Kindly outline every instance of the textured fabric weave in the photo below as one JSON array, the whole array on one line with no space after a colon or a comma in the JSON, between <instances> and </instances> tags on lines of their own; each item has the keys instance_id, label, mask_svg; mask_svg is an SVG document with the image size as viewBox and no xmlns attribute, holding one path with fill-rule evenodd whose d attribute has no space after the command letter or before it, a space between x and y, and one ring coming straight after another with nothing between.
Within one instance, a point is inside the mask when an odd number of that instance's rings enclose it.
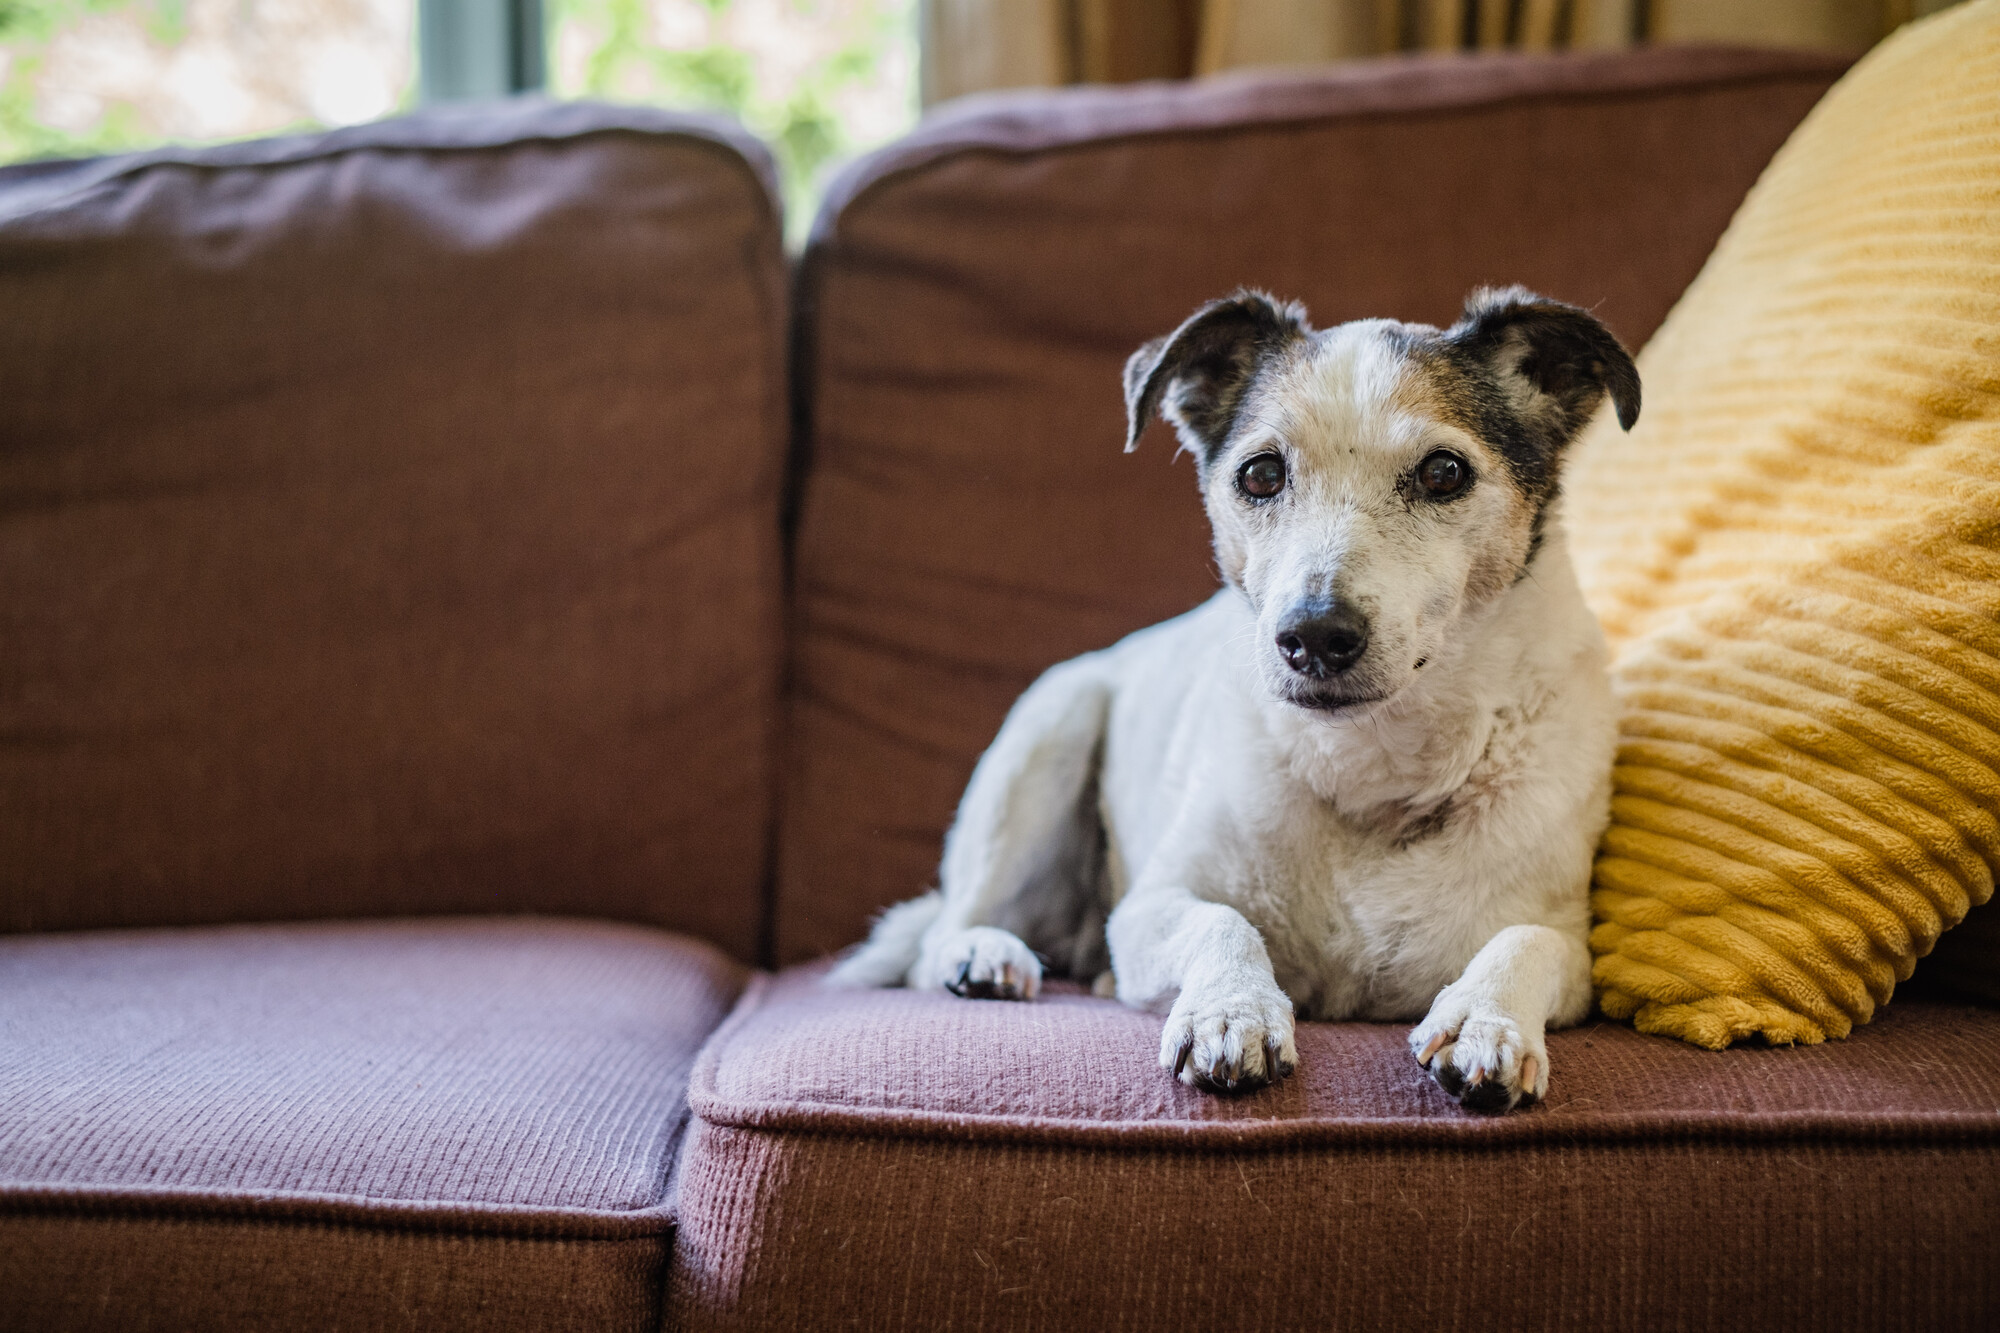
<instances>
[{"instance_id":1,"label":"textured fabric weave","mask_svg":"<svg viewBox=\"0 0 2000 1333\"><path fill-rule=\"evenodd\" d=\"M1600 421L1572 474L1570 509L1579 569L1612 640L1623 716L1613 821L1596 871L1596 977L1606 1012L1710 1047L1749 1037L1813 1043L1864 1024L1944 930L1990 896L2000 848L2000 280L2000 2L1983 0L1910 27L1875 51L1823 102L1770 167L1703 272L1641 360L1646 414L1629 437Z\"/></svg>"},{"instance_id":2,"label":"textured fabric weave","mask_svg":"<svg viewBox=\"0 0 2000 1333\"><path fill-rule=\"evenodd\" d=\"M648 110L527 104L411 117L324 135L0 172L0 931L415 913L543 911L637 920L705 936L745 959L754 951L766 870L777 687L785 265L764 150L733 124Z\"/></svg>"},{"instance_id":3,"label":"textured fabric weave","mask_svg":"<svg viewBox=\"0 0 2000 1333\"><path fill-rule=\"evenodd\" d=\"M0 1328L220 1328L649 1327L672 1238L667 1182L685 1117L684 1080L695 1051L735 998L744 974L711 946L641 928L578 921L469 919L0 938Z\"/></svg>"},{"instance_id":4,"label":"textured fabric weave","mask_svg":"<svg viewBox=\"0 0 2000 1333\"><path fill-rule=\"evenodd\" d=\"M696 1118L683 1153L671 1314L685 1329L855 1326L880 1329L1621 1327L1972 1328L2000 1318L1991 1247L2000 1242L2000 1014L1964 1005L1901 1001L1848 1043L1716 1055L1606 1022L1551 1035L1552 1093L1543 1107L1495 1119L1461 1111L1416 1067L1396 1025L1302 1024L1299 1074L1277 1088L1226 1100L1184 1090L1156 1065L1160 1019L1061 987L1031 1005L905 992L820 992L814 969L755 987L700 1057L689 1091Z\"/></svg>"},{"instance_id":5,"label":"textured fabric weave","mask_svg":"<svg viewBox=\"0 0 2000 1333\"><path fill-rule=\"evenodd\" d=\"M264 1333L293 1329L338 1333L534 1330L538 1333L656 1333L671 1240L668 1234L618 1237L504 1235L470 1229L446 1232L371 1223L348 1224L182 1216L150 1218L54 1210L0 1215L0 1324L7 1333L134 1332Z\"/></svg>"},{"instance_id":6,"label":"textured fabric weave","mask_svg":"<svg viewBox=\"0 0 2000 1333\"><path fill-rule=\"evenodd\" d=\"M60 1188L634 1212L660 1207L689 1061L734 998L742 973L708 947L641 928L572 921L477 919L0 937L0 1184L10 1191Z\"/></svg>"},{"instance_id":7,"label":"textured fabric weave","mask_svg":"<svg viewBox=\"0 0 2000 1333\"><path fill-rule=\"evenodd\" d=\"M955 1143L746 1131L698 1124L691 1133L669 1303L673 1327L688 1330L834 1329L982 1331L1212 1329L1246 1330L1685 1329L1879 1333L1990 1329L2000 1318L1991 1258L2000 1236L1991 1202L1995 1149L1804 1141L1741 1145L1708 1141L1276 1150L1201 1154L999 1142Z\"/></svg>"},{"instance_id":8,"label":"textured fabric weave","mask_svg":"<svg viewBox=\"0 0 2000 1333\"><path fill-rule=\"evenodd\" d=\"M2000 1016L1970 1006L1921 1001L1895 1007L1865 1040L1809 1050L1742 1051L1724 1059L1605 1022L1550 1034L1551 1091L1531 1113L1489 1118L1462 1111L1411 1058L1401 1024L1302 1023L1299 1075L1251 1097L1224 1098L1194 1091L1166 1076L1157 1063L1161 1019L1057 982L1037 1003L970 1002L939 992L821 990L813 966L756 982L695 1063L688 1096L696 1117L731 1127L1088 1143L1168 1143L1195 1146L1292 1143L1512 1142L1706 1133L1744 1140L1813 1132L1826 1137L2000 1140Z\"/></svg>"},{"instance_id":9,"label":"textured fabric weave","mask_svg":"<svg viewBox=\"0 0 2000 1333\"><path fill-rule=\"evenodd\" d=\"M1417 60L1185 85L979 98L861 164L831 189L805 262L799 322L812 431L798 542L792 721L779 876L778 959L796 961L859 939L872 913L931 882L945 828L974 763L1013 700L1043 668L1195 605L1216 583L1195 481L1164 427L1126 457L1120 367L1137 345L1172 328L1200 303L1248 283L1307 301L1318 324L1374 315L1448 322L1475 284L1519 281L1594 308L1634 347L1643 342L1693 276L1762 166L1842 67L1829 56L1674 49L1583 59Z\"/></svg>"}]
</instances>

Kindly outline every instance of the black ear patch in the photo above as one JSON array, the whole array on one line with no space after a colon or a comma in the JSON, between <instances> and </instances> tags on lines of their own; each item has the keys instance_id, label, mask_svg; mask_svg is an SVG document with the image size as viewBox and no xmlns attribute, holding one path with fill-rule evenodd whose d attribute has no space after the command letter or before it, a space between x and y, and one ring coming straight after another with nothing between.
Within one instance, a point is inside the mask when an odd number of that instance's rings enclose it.
<instances>
[{"instance_id":1,"label":"black ear patch","mask_svg":"<svg viewBox=\"0 0 2000 1333\"><path fill-rule=\"evenodd\" d=\"M1261 292L1241 289L1227 298L1205 304L1171 334L1147 343L1128 359L1123 374L1129 425L1125 450L1131 451L1156 410L1174 426L1183 443L1206 462L1228 437L1246 392L1263 362L1311 332L1302 305L1280 302Z\"/></svg>"},{"instance_id":2,"label":"black ear patch","mask_svg":"<svg viewBox=\"0 0 2000 1333\"><path fill-rule=\"evenodd\" d=\"M1444 334L1445 343L1493 379L1518 413L1557 438L1553 442L1558 448L1581 430L1607 394L1612 399L1621 428L1630 430L1640 412L1640 380L1631 357L1615 336L1589 312L1518 287L1477 290L1468 299L1461 320Z\"/></svg>"},{"instance_id":3,"label":"black ear patch","mask_svg":"<svg viewBox=\"0 0 2000 1333\"><path fill-rule=\"evenodd\" d=\"M1584 309L1542 297L1519 286L1475 291L1466 302L1463 315L1435 344L1468 384L1467 405L1476 432L1502 456L1516 486L1533 509L1529 558L1541 547L1547 509L1558 493L1561 464L1567 448L1608 395L1622 428L1629 430L1640 414L1640 379L1629 353L1600 321Z\"/></svg>"}]
</instances>

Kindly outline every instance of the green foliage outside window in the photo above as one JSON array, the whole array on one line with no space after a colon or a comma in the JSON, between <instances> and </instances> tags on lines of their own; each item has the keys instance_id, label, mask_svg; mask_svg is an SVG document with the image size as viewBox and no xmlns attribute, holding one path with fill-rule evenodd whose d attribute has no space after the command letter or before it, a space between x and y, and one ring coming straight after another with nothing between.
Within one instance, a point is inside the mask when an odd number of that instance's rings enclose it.
<instances>
[{"instance_id":1,"label":"green foliage outside window","mask_svg":"<svg viewBox=\"0 0 2000 1333\"><path fill-rule=\"evenodd\" d=\"M172 142L210 142L370 120L411 104L414 0L0 0L0 160L108 152Z\"/></svg>"},{"instance_id":2,"label":"green foliage outside window","mask_svg":"<svg viewBox=\"0 0 2000 1333\"><path fill-rule=\"evenodd\" d=\"M773 147L795 225L807 218L824 168L834 159L906 128L915 115L914 81L915 37L911 0L766 0L755 13L747 0L683 0L701 12L704 39L692 44L661 44L656 35L654 6L647 0L551 0L555 89L561 95L645 101L681 108L718 110L735 116ZM809 37L787 62L759 39L758 22L768 26L770 10L784 11ZM588 54L580 63L566 58L566 27L572 24ZM873 132L853 110L859 97L873 100ZM898 89L885 109L881 95L885 80ZM792 66L780 76L770 67L785 63Z\"/></svg>"},{"instance_id":3,"label":"green foliage outside window","mask_svg":"<svg viewBox=\"0 0 2000 1333\"><path fill-rule=\"evenodd\" d=\"M409 107L414 97L414 0L0 0L0 161L124 151L169 141L206 142L349 123ZM831 160L901 133L916 116L914 0L546 0L551 93L732 113L772 146L795 227L808 219L819 179Z\"/></svg>"},{"instance_id":4,"label":"green foliage outside window","mask_svg":"<svg viewBox=\"0 0 2000 1333\"><path fill-rule=\"evenodd\" d=\"M61 27L85 14L122 12L143 0L0 0L0 85L0 161L49 156L68 156L115 151L141 146L150 141L133 106L121 104L108 105L94 128L80 133L45 124L38 116L35 103L36 80L49 42ZM184 12L180 0L158 0L147 7L160 11L158 25L167 40L177 40Z\"/></svg>"}]
</instances>

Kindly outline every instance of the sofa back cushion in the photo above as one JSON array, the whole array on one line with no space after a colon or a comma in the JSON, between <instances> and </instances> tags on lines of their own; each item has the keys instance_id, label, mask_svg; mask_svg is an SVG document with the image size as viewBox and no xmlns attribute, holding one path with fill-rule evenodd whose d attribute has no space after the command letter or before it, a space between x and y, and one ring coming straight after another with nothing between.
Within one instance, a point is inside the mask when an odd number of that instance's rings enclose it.
<instances>
[{"instance_id":1,"label":"sofa back cushion","mask_svg":"<svg viewBox=\"0 0 2000 1333\"><path fill-rule=\"evenodd\" d=\"M1013 698L1044 667L1194 605L1217 586L1191 469L1156 425L1135 457L1122 457L1121 363L1142 341L1170 330L1199 303L1249 283L1306 302L1319 325L1372 315L1447 322L1475 284L1519 282L1594 309L1633 347L1643 343L1694 274L1765 162L1840 71L1841 60L1813 55L1679 49L1595 57L1392 61L1305 74L975 99L858 166L833 188L808 253L799 302L810 453L797 545L793 712L779 870L778 957L795 960L857 939L871 912L930 883L959 790Z\"/></svg>"},{"instance_id":2,"label":"sofa back cushion","mask_svg":"<svg viewBox=\"0 0 2000 1333\"><path fill-rule=\"evenodd\" d=\"M389 913L522 910L603 915L683 928L744 956L753 949L765 874L780 586L777 511L784 447L784 264L767 156L723 123L630 109L531 105L411 118L322 136L0 172L0 864L0 926L11 930Z\"/></svg>"}]
</instances>

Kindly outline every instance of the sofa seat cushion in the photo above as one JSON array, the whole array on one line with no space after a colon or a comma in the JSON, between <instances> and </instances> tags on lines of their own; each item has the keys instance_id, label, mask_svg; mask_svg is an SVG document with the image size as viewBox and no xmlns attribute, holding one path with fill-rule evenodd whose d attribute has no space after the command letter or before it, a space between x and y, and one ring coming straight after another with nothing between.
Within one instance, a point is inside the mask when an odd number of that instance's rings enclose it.
<instances>
[{"instance_id":1,"label":"sofa seat cushion","mask_svg":"<svg viewBox=\"0 0 2000 1333\"><path fill-rule=\"evenodd\" d=\"M114 1309L123 1326L251 1327L310 1321L336 1309L343 1327L634 1327L654 1321L671 1231L667 1182L685 1119L685 1078L696 1049L727 1012L745 973L708 945L645 928L568 920L477 918L35 936L0 940L0 1281L12 1326L80 1327Z\"/></svg>"},{"instance_id":2,"label":"sofa seat cushion","mask_svg":"<svg viewBox=\"0 0 2000 1333\"><path fill-rule=\"evenodd\" d=\"M1550 1036L1553 1088L1542 1107L1498 1119L1464 1113L1413 1064L1400 1025L1303 1024L1300 1073L1277 1088L1230 1100L1188 1091L1155 1065L1160 1019L1059 986L1033 1004L970 1002L924 992L824 992L811 968L753 987L695 1064L671 1302L685 1328L798 1324L969 1328L1038 1325L1060 1310L1067 1326L1542 1326L1563 1309L1586 1325L1974 1326L2000 1315L1989 1255L2000 1240L2000 1014L1970 1006L1900 1000L1848 1041L1817 1048L1707 1052L1603 1022ZM811 1280L837 1259L841 1283Z\"/></svg>"}]
</instances>

